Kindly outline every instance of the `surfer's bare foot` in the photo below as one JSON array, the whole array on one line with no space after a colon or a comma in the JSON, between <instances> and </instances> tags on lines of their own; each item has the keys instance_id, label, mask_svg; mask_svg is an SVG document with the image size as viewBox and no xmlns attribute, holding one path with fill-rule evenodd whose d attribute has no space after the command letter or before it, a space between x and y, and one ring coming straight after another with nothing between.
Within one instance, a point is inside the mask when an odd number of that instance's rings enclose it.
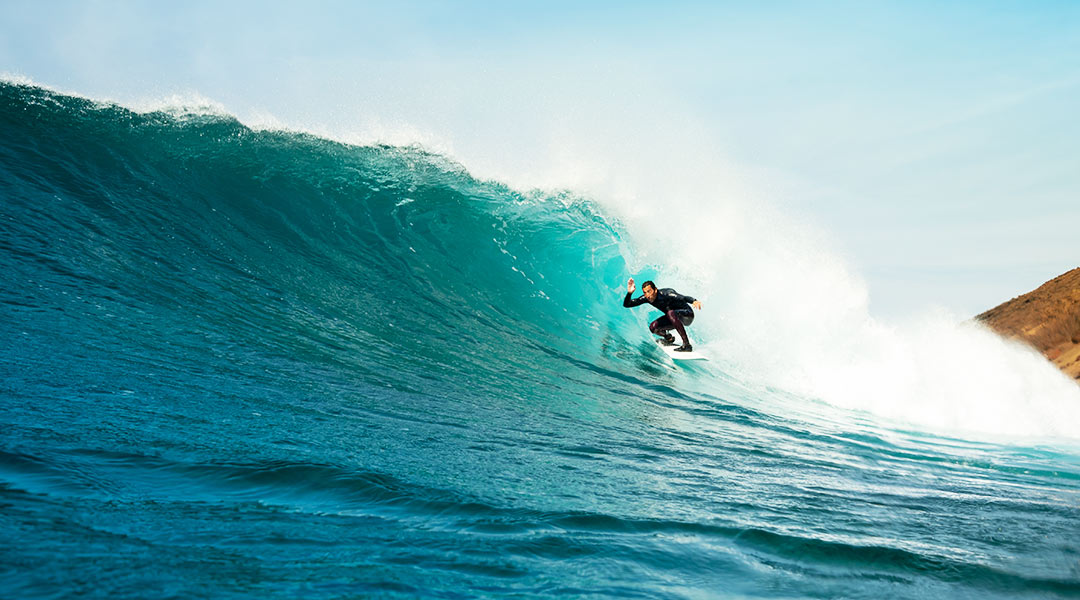
<instances>
[{"instance_id":1,"label":"surfer's bare foot","mask_svg":"<svg viewBox=\"0 0 1080 600\"><path fill-rule=\"evenodd\" d=\"M666 346L671 346L675 344L675 338L671 335L666 335L659 339L660 343Z\"/></svg>"},{"instance_id":2,"label":"surfer's bare foot","mask_svg":"<svg viewBox=\"0 0 1080 600\"><path fill-rule=\"evenodd\" d=\"M678 347L678 348L674 349L674 351L679 352L689 352L693 351L693 349L692 345L688 344L682 344L684 345Z\"/></svg>"}]
</instances>

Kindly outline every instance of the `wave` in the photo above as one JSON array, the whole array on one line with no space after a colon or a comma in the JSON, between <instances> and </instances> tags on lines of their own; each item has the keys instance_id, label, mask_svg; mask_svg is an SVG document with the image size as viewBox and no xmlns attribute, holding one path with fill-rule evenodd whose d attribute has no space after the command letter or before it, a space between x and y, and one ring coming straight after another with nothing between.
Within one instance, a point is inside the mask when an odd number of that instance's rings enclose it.
<instances>
[{"instance_id":1,"label":"wave","mask_svg":"<svg viewBox=\"0 0 1080 600\"><path fill-rule=\"evenodd\" d=\"M416 146L352 145L294 131L250 128L212 102L167 103L138 111L11 81L0 84L0 118L5 129L0 177L4 197L0 265L12 340L31 329L64 347L172 369L239 372L269 356L310 369L343 370L366 381L417 390L432 379L463 388L505 389L509 370L531 367L516 385L559 385L562 378L588 379L592 370L664 372L663 363L643 349L645 315L622 310L619 301L626 275L656 279L707 300L692 334L719 361L679 385L716 394L736 384L786 389L801 397L937 430L1075 439L1080 416L1080 391L1035 355L946 314L913 323L893 327L869 316L865 287L809 230L778 212L738 201L702 202L677 178L660 175L652 202L537 190L523 192L498 182L478 179L452 159ZM674 228L657 227L671 211L694 217Z\"/></svg>"},{"instance_id":2,"label":"wave","mask_svg":"<svg viewBox=\"0 0 1080 600\"><path fill-rule=\"evenodd\" d=\"M60 290L76 291L84 306L74 307L82 340L145 346L157 339L203 346L211 352L244 346L334 362L362 352L383 364L423 362L435 370L463 360L480 374L507 360L520 360L525 339L583 354L614 323L607 283L626 271L619 250L619 233L587 200L567 194L522 194L496 183L473 180L459 164L415 147L357 147L286 131L253 131L227 115L201 112L135 112L29 86L3 84L5 213L4 300L10 307L58 307L73 300Z\"/></svg>"}]
</instances>

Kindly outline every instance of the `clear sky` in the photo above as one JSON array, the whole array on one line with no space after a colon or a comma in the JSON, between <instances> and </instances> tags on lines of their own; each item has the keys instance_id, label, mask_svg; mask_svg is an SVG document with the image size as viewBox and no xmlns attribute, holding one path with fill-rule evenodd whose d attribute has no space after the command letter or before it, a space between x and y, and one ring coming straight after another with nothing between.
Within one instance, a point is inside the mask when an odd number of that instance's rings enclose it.
<instances>
[{"instance_id":1,"label":"clear sky","mask_svg":"<svg viewBox=\"0 0 1080 600\"><path fill-rule=\"evenodd\" d=\"M1080 264L1080 2L346 2L179 2L0 0L0 70L63 90L133 104L177 94L209 98L247 121L272 121L354 139L419 141L452 154L478 173L526 183L573 185L591 167L632 148L704 155L740 173L772 203L826 231L837 250L867 282L875 315L905 315L935 304L971 316Z\"/></svg>"}]
</instances>

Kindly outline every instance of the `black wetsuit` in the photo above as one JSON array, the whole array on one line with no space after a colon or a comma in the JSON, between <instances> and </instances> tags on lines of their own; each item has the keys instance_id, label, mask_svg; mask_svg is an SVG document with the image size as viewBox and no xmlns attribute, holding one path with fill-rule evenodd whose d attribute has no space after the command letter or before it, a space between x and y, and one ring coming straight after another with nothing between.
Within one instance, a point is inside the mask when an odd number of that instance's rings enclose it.
<instances>
[{"instance_id":1,"label":"black wetsuit","mask_svg":"<svg viewBox=\"0 0 1080 600\"><path fill-rule=\"evenodd\" d=\"M631 292L627 292L623 304L627 308L638 306L647 302L660 311L664 312L664 315L653 321L649 326L652 333L666 337L668 336L667 332L674 328L680 335L684 345L690 345L684 326L692 324L695 315L690 305L697 299L679 294L671 288L659 289L655 299L651 302L643 295L635 299L631 299Z\"/></svg>"}]
</instances>

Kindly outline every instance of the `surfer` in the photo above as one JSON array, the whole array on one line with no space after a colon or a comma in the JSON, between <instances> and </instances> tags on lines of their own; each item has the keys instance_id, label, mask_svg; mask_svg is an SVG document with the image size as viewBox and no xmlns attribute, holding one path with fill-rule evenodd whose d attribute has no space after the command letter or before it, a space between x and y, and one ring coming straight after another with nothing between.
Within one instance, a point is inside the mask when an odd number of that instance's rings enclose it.
<instances>
[{"instance_id":1,"label":"surfer","mask_svg":"<svg viewBox=\"0 0 1080 600\"><path fill-rule=\"evenodd\" d=\"M671 329L676 329L681 337L683 344L674 350L687 353L693 350L685 330L693 321L695 316L691 306L700 310L702 306L699 301L691 297L682 295L670 288L658 289L653 281L647 281L642 284L643 295L635 299L631 297L635 289L634 279L630 277L627 286L628 290L623 302L624 307L631 308L647 302L665 314L649 324L650 331L661 338L663 345L674 345L675 338L669 333Z\"/></svg>"}]
</instances>

